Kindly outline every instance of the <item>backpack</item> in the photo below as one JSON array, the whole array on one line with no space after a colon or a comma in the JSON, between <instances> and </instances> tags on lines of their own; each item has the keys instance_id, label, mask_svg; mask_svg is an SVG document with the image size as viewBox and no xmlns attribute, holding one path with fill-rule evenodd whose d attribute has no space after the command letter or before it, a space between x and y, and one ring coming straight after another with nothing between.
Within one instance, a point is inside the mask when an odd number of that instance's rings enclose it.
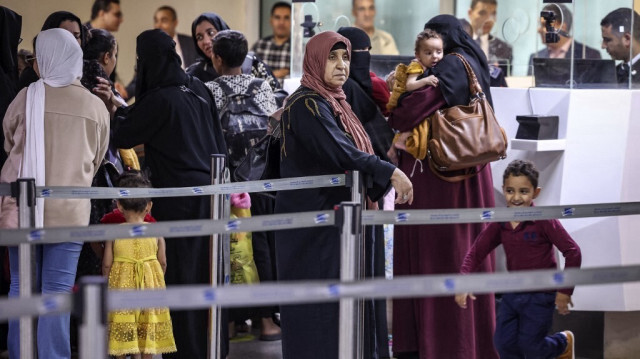
<instances>
[{"instance_id":1,"label":"backpack","mask_svg":"<svg viewBox=\"0 0 640 359\"><path fill-rule=\"evenodd\" d=\"M250 83L245 93L236 93L223 81L217 82L227 99L226 105L220 110L220 119L227 147L229 162L229 167L232 172L242 161L250 150L260 139L266 135L269 118L269 114L262 108L258 104L255 99L255 95L259 90L265 80L258 78L253 78Z\"/></svg>"}]
</instances>

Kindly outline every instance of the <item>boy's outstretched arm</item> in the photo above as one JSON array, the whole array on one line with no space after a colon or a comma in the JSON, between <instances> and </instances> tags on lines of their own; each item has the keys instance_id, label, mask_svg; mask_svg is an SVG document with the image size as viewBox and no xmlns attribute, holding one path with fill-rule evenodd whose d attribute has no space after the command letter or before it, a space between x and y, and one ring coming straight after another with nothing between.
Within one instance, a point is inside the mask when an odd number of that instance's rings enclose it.
<instances>
[{"instance_id":1,"label":"boy's outstretched arm","mask_svg":"<svg viewBox=\"0 0 640 359\"><path fill-rule=\"evenodd\" d=\"M472 294L474 293L462 293L460 294L456 294L455 296L455 300L456 302L461 308L466 309L467 307L467 297L468 297L472 300L476 300L476 297Z\"/></svg>"},{"instance_id":2,"label":"boy's outstretched arm","mask_svg":"<svg viewBox=\"0 0 640 359\"><path fill-rule=\"evenodd\" d=\"M562 315L566 315L570 313L570 311L569 306L573 307L574 305L571 298L571 295L565 294L566 293L557 292L555 303L557 309L559 314Z\"/></svg>"}]
</instances>

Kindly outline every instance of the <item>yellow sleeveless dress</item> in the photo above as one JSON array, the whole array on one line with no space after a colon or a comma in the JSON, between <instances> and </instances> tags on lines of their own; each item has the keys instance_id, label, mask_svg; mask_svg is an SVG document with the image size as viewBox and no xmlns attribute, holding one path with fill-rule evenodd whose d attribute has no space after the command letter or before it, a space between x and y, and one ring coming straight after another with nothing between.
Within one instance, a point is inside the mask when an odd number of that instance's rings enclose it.
<instances>
[{"instance_id":1,"label":"yellow sleeveless dress","mask_svg":"<svg viewBox=\"0 0 640 359\"><path fill-rule=\"evenodd\" d=\"M142 354L158 354L176 352L171 320L168 308L147 308L139 310L122 310L110 312L108 328L109 340L109 355ZM148 289L162 289L166 288L163 271L157 259L158 243L156 238L138 238L134 239L119 239L114 241L113 248L114 261L109 276L108 289L125 290Z\"/></svg>"}]
</instances>

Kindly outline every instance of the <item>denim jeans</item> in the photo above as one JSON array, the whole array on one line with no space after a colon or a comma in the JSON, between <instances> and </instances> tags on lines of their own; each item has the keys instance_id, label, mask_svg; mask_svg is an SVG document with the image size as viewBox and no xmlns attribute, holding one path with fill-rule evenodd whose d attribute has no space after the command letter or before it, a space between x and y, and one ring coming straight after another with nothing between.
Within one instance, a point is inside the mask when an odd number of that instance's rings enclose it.
<instances>
[{"instance_id":1,"label":"denim jeans","mask_svg":"<svg viewBox=\"0 0 640 359\"><path fill-rule=\"evenodd\" d=\"M498 312L496 329L494 341L501 359L542 359L555 358L563 352L567 345L566 337L560 333L547 335L552 325L553 312L555 308L556 292L534 292L532 293L511 293L503 294Z\"/></svg>"},{"instance_id":2,"label":"denim jeans","mask_svg":"<svg viewBox=\"0 0 640 359\"><path fill-rule=\"evenodd\" d=\"M38 291L44 294L51 293L69 293L74 285L78 260L82 246L78 241L56 244L45 244L31 247L36 251L36 284ZM59 315L48 315L39 317L37 327L37 337L38 357L52 359L67 359L71 358L70 339L70 313ZM19 274L18 247L9 247L11 281L9 297L19 297ZM19 347L19 320L11 320L9 324L8 345L10 358L20 358Z\"/></svg>"}]
</instances>

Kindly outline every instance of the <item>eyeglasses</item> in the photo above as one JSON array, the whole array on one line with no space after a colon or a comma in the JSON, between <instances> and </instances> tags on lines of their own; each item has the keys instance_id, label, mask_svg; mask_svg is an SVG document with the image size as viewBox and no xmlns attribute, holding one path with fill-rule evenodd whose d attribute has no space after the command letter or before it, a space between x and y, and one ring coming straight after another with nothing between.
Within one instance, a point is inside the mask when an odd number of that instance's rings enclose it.
<instances>
[{"instance_id":1,"label":"eyeglasses","mask_svg":"<svg viewBox=\"0 0 640 359\"><path fill-rule=\"evenodd\" d=\"M23 40L24 39L20 37L18 40L18 44L21 44Z\"/></svg>"}]
</instances>

